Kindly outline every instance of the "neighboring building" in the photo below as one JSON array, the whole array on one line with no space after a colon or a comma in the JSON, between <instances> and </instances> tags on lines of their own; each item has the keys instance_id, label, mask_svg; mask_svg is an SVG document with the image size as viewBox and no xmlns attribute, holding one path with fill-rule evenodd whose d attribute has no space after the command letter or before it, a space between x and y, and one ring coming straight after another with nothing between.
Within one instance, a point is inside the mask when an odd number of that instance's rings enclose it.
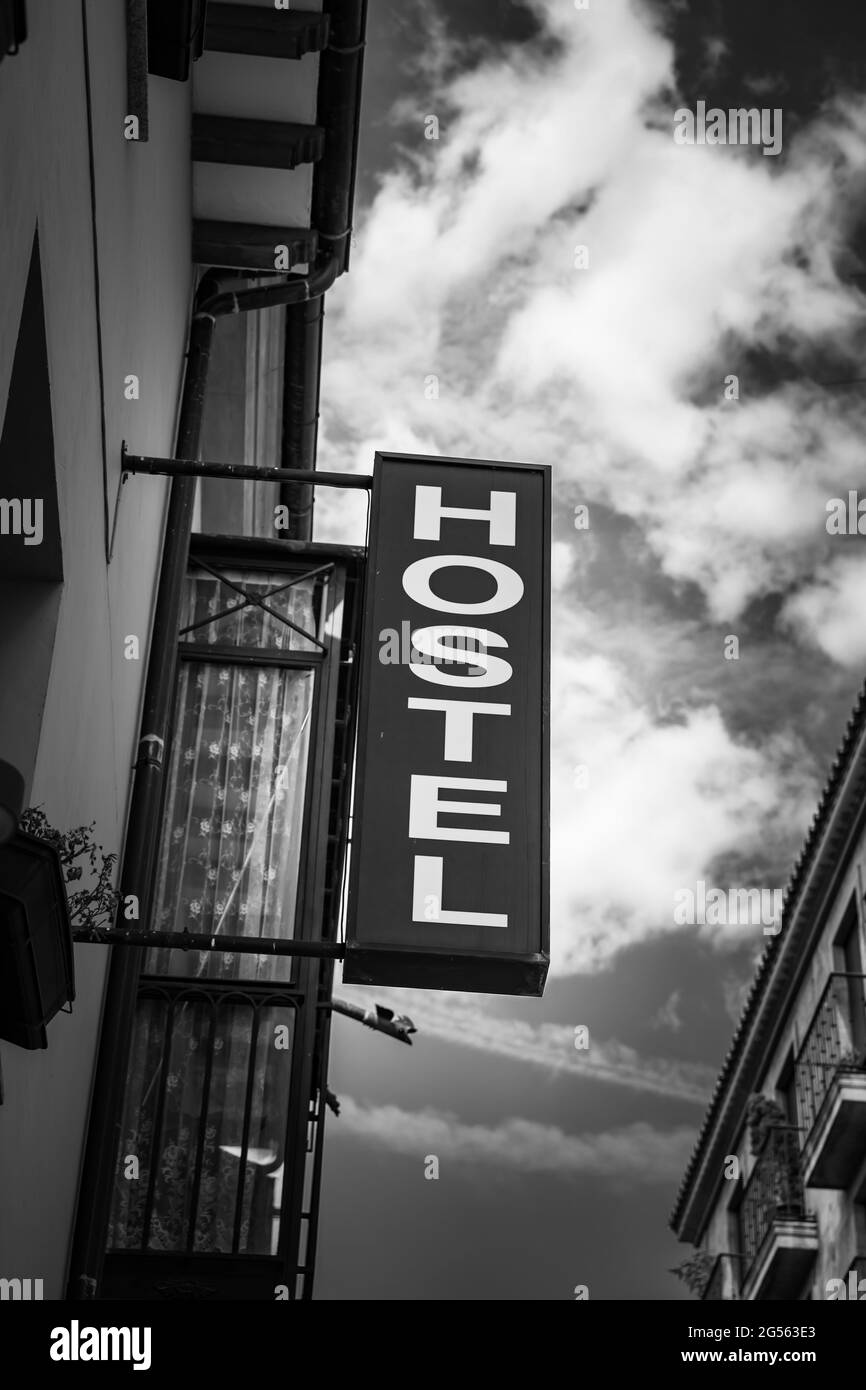
<instances>
[{"instance_id":1,"label":"neighboring building","mask_svg":"<svg viewBox=\"0 0 866 1390\"><path fill-rule=\"evenodd\" d=\"M864 896L866 868L866 690L861 692L786 894L781 930L768 944L720 1076L670 1222L679 1238L698 1247L703 1299L760 1301L841 1298L866 1295L866 976L864 972Z\"/></svg>"},{"instance_id":2,"label":"neighboring building","mask_svg":"<svg viewBox=\"0 0 866 1390\"><path fill-rule=\"evenodd\" d=\"M97 841L120 856L121 927L229 934L241 943L236 953L75 944L75 1004L49 1024L46 1050L0 1041L5 1092L0 1110L0 1277L42 1281L45 1298L311 1297L333 963L315 949L336 935L345 846L361 551L312 544L312 488L298 481L122 475L121 443L135 456L309 471L315 466L324 293L348 267L367 0L304 0L304 8L153 0L101 3L42 0L25 6L0 0L0 402L3 533L0 537L0 758L22 772L26 799L61 830L95 821ZM254 953L251 940L300 938L313 949L302 957ZM25 534L10 503L42 501L40 543ZM9 885L9 852L0 845L0 894Z\"/></svg>"}]
</instances>

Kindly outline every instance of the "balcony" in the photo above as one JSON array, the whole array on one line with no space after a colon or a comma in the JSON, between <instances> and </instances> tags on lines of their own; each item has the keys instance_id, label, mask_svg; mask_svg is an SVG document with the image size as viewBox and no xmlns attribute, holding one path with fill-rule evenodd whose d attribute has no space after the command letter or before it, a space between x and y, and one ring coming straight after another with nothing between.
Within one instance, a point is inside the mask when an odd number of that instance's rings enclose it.
<instances>
[{"instance_id":1,"label":"balcony","mask_svg":"<svg viewBox=\"0 0 866 1390\"><path fill-rule=\"evenodd\" d=\"M716 1259L701 1296L701 1301L738 1301L741 1273L741 1257L731 1253L722 1253Z\"/></svg>"},{"instance_id":2,"label":"balcony","mask_svg":"<svg viewBox=\"0 0 866 1390\"><path fill-rule=\"evenodd\" d=\"M803 1179L807 1187L847 1189L862 1164L866 1138L866 975L835 973L829 979L808 1030L795 1064L795 1089L802 1148Z\"/></svg>"},{"instance_id":3,"label":"balcony","mask_svg":"<svg viewBox=\"0 0 866 1390\"><path fill-rule=\"evenodd\" d=\"M769 1130L743 1194L739 1215L742 1274L741 1297L746 1301L797 1300L814 1261L819 1246L815 1218L807 1215L801 1161L799 1132L795 1126L777 1126Z\"/></svg>"}]
</instances>

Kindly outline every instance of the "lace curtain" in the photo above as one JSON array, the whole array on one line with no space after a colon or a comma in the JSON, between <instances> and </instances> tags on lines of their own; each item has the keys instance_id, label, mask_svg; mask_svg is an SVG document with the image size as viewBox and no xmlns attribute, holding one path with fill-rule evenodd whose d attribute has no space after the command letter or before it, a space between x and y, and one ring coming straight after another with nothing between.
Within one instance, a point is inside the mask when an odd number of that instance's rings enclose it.
<instances>
[{"instance_id":1,"label":"lace curtain","mask_svg":"<svg viewBox=\"0 0 866 1390\"><path fill-rule=\"evenodd\" d=\"M259 937L294 935L314 682L312 670L268 664L268 652L316 650L296 628L315 633L315 582L286 585L286 576L190 576L182 623L185 652L180 664L152 923L155 929ZM291 981L291 958L160 949L149 951L137 1010L116 1173L108 1248L219 1253L276 1253L294 1009L287 1001L242 994L245 981L284 983ZM198 659L190 647L244 648L244 661ZM273 613L243 600L232 585L262 597ZM169 978L189 980L189 987L169 984Z\"/></svg>"},{"instance_id":2,"label":"lace curtain","mask_svg":"<svg viewBox=\"0 0 866 1390\"><path fill-rule=\"evenodd\" d=\"M139 1000L109 1229L109 1248L205 1253L275 1253L279 1230L278 1206L281 1194L283 1147L289 1095L293 1008L272 1002L261 1006L229 995L222 998L181 997L144 997ZM158 1126L159 1140L154 1153L153 1136Z\"/></svg>"},{"instance_id":3,"label":"lace curtain","mask_svg":"<svg viewBox=\"0 0 866 1390\"><path fill-rule=\"evenodd\" d=\"M314 673L277 668L232 667L185 661L181 668L162 845L157 874L153 921L154 929L245 936L288 936L294 933L304 799ZM196 975L217 978L291 979L290 958L156 950L148 952L147 974Z\"/></svg>"},{"instance_id":4,"label":"lace curtain","mask_svg":"<svg viewBox=\"0 0 866 1390\"><path fill-rule=\"evenodd\" d=\"M248 936L293 936L314 683L313 671L281 667L223 664L185 659L181 662L153 918L154 929ZM308 580L270 594L286 576L251 577L230 573L228 579L249 594L261 595L272 613L249 603L214 576L190 577L181 627L189 627L184 640L204 648L218 644L257 653L316 650L296 629L315 631L313 586ZM223 978L291 980L290 958L153 950L148 955L145 973Z\"/></svg>"}]
</instances>

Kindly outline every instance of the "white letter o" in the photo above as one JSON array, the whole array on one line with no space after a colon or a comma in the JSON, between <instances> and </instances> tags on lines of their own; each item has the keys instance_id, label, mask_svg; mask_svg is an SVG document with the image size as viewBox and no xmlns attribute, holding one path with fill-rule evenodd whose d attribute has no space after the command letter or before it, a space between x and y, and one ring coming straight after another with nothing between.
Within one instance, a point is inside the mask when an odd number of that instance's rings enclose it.
<instances>
[{"instance_id":1,"label":"white letter o","mask_svg":"<svg viewBox=\"0 0 866 1390\"><path fill-rule=\"evenodd\" d=\"M409 597L423 606L446 613L461 613L479 615L501 612L515 606L522 598L524 591L523 581L513 569L503 563L476 557L457 555L444 555L420 559L407 567L402 578L403 588ZM438 570L447 567L475 568L487 571L496 580L497 590L492 599L472 604L451 602L437 597L430 587L431 576Z\"/></svg>"}]
</instances>

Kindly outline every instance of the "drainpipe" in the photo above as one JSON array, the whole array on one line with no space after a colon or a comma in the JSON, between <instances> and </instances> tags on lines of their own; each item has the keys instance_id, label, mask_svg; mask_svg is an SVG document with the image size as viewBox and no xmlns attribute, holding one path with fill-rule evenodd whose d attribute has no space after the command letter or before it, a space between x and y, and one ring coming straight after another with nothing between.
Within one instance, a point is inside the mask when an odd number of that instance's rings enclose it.
<instances>
[{"instance_id":1,"label":"drainpipe","mask_svg":"<svg viewBox=\"0 0 866 1390\"><path fill-rule=\"evenodd\" d=\"M339 258L335 255L330 255L319 263L308 275L291 276L276 284L269 284L246 290L224 290L204 297L193 318L213 319L229 314L265 309L285 305L298 305L320 297L333 285L339 271Z\"/></svg>"},{"instance_id":2,"label":"drainpipe","mask_svg":"<svg viewBox=\"0 0 866 1390\"><path fill-rule=\"evenodd\" d=\"M158 843L167 743L175 695L178 629L195 499L195 477L173 478L170 492L141 719L141 733L135 765L120 883L121 907L132 895L138 899L138 919L147 924ZM122 1096L142 957L139 949L129 947L111 952L70 1263L67 1298L72 1301L96 1297L104 1259L106 1234L120 1137ZM306 276L288 277L285 281L249 290L225 289L223 280L210 270L200 280L193 311L175 457L197 458L215 324L218 317L286 304L302 304L322 296L337 277L338 259L331 256Z\"/></svg>"},{"instance_id":3,"label":"drainpipe","mask_svg":"<svg viewBox=\"0 0 866 1390\"><path fill-rule=\"evenodd\" d=\"M288 309L286 317L281 466L313 471L316 465L324 311L323 299ZM280 501L288 507L289 522L288 539L310 542L313 532L313 487L297 482L281 485Z\"/></svg>"},{"instance_id":4,"label":"drainpipe","mask_svg":"<svg viewBox=\"0 0 866 1390\"><path fill-rule=\"evenodd\" d=\"M315 167L312 201L312 225L317 228L322 250L339 256L339 275L349 269L351 218L353 208L360 123L360 110L366 37L367 0L324 0L323 11L329 15L329 42L320 59L317 121L326 131L323 157Z\"/></svg>"},{"instance_id":5,"label":"drainpipe","mask_svg":"<svg viewBox=\"0 0 866 1390\"><path fill-rule=\"evenodd\" d=\"M320 58L317 121L325 130L324 153L314 172L311 223L317 229L321 249L337 258L339 276L348 268L355 181L368 0L324 0L323 10L329 17L329 41ZM286 318L281 467L313 470L316 465L322 346L323 308L321 300L288 309ZM313 535L314 488L300 483L282 485L279 500L289 508L289 539L309 541Z\"/></svg>"}]
</instances>

